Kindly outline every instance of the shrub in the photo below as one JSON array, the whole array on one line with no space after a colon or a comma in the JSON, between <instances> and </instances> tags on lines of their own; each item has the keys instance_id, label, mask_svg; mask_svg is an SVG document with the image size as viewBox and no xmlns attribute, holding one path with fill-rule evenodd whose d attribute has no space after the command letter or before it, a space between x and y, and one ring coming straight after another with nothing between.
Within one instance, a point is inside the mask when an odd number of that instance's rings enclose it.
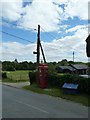
<instances>
[{"instance_id":1,"label":"shrub","mask_svg":"<svg viewBox=\"0 0 90 120\"><path fill-rule=\"evenodd\" d=\"M49 73L48 76L48 82L49 86L57 87L62 88L62 86L65 82L68 83L74 83L79 84L79 88L78 88L80 93L89 93L90 85L90 78L85 78L81 77L78 75L72 74L68 74L60 75L56 73L51 74L53 73Z\"/></svg>"},{"instance_id":2,"label":"shrub","mask_svg":"<svg viewBox=\"0 0 90 120\"><path fill-rule=\"evenodd\" d=\"M3 72L2 74L2 78L7 78L7 76L6 72Z\"/></svg>"},{"instance_id":3,"label":"shrub","mask_svg":"<svg viewBox=\"0 0 90 120\"><path fill-rule=\"evenodd\" d=\"M29 79L31 85L33 82L36 82L36 72L34 71L30 72L29 73Z\"/></svg>"},{"instance_id":4,"label":"shrub","mask_svg":"<svg viewBox=\"0 0 90 120\"><path fill-rule=\"evenodd\" d=\"M85 93L89 94L90 84L90 78L85 78L78 76L80 75L70 74L65 74L61 75L53 72L53 74L50 70L48 73L48 86L53 87L63 88L62 87L62 86L65 82L68 83L72 83L79 84L79 88L78 89L80 93ZM34 82L36 82L36 72L29 72L29 79L31 84Z\"/></svg>"},{"instance_id":5,"label":"shrub","mask_svg":"<svg viewBox=\"0 0 90 120\"><path fill-rule=\"evenodd\" d=\"M7 65L3 67L3 70L8 71L15 71L15 68L11 65Z\"/></svg>"}]
</instances>

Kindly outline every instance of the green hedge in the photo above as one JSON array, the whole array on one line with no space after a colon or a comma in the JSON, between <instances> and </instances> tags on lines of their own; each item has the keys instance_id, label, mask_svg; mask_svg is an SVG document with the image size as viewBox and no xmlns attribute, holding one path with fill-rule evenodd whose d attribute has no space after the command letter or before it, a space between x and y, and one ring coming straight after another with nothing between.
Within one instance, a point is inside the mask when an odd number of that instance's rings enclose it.
<instances>
[{"instance_id":1,"label":"green hedge","mask_svg":"<svg viewBox=\"0 0 90 120\"><path fill-rule=\"evenodd\" d=\"M36 82L36 72L34 71L30 71L32 72L29 72L28 76L29 74L29 78L30 84L34 84L32 83Z\"/></svg>"},{"instance_id":2,"label":"green hedge","mask_svg":"<svg viewBox=\"0 0 90 120\"><path fill-rule=\"evenodd\" d=\"M2 78L7 78L7 73L6 72L2 72Z\"/></svg>"},{"instance_id":3,"label":"green hedge","mask_svg":"<svg viewBox=\"0 0 90 120\"><path fill-rule=\"evenodd\" d=\"M65 74L61 75L56 73L49 72L48 75L48 86L55 87L63 88L62 87L62 86L65 82L68 83L74 83L79 84L79 92L82 93L89 93L90 85L90 78L85 78L78 76L80 75L70 74ZM31 84L34 82L36 82L36 72L29 72L29 77Z\"/></svg>"},{"instance_id":4,"label":"green hedge","mask_svg":"<svg viewBox=\"0 0 90 120\"><path fill-rule=\"evenodd\" d=\"M68 74L60 75L56 73L51 74L50 72L48 75L48 82L49 86L57 87L62 88L62 86L65 82L68 83L74 83L79 84L79 88L78 88L80 93L89 93L90 85L90 78L85 78L81 77L78 75L72 74Z\"/></svg>"}]
</instances>

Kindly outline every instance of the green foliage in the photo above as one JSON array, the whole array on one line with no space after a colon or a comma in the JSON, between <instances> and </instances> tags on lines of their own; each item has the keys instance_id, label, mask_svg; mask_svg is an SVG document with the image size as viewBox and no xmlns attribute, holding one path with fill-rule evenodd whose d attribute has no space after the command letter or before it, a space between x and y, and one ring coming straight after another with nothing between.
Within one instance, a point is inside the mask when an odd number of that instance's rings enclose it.
<instances>
[{"instance_id":1,"label":"green foliage","mask_svg":"<svg viewBox=\"0 0 90 120\"><path fill-rule=\"evenodd\" d=\"M90 78L84 78L77 75L71 74L64 74L62 75L54 73L52 74L53 73L49 73L48 76L48 82L49 86L57 87L62 88L62 85L65 83L74 83L79 84L79 92L82 93L87 93L88 94L89 93L90 83Z\"/></svg>"},{"instance_id":2,"label":"green foliage","mask_svg":"<svg viewBox=\"0 0 90 120\"><path fill-rule=\"evenodd\" d=\"M2 73L2 78L7 78L7 73L5 72Z\"/></svg>"},{"instance_id":3,"label":"green foliage","mask_svg":"<svg viewBox=\"0 0 90 120\"><path fill-rule=\"evenodd\" d=\"M18 70L14 71L6 71L7 77L7 79L2 79L4 83L5 82L17 82L24 81L22 82L26 81L30 81L29 80L28 72L30 71L24 70Z\"/></svg>"},{"instance_id":4,"label":"green foliage","mask_svg":"<svg viewBox=\"0 0 90 120\"><path fill-rule=\"evenodd\" d=\"M34 71L32 71L28 73L29 77L30 84L34 84L32 83L36 82L36 72Z\"/></svg>"},{"instance_id":5,"label":"green foliage","mask_svg":"<svg viewBox=\"0 0 90 120\"><path fill-rule=\"evenodd\" d=\"M16 58L14 62L6 61L2 62L2 70L4 71L8 71L21 70L35 70L36 68L36 64L31 62L26 62L28 61L20 62L20 64L17 60Z\"/></svg>"},{"instance_id":6,"label":"green foliage","mask_svg":"<svg viewBox=\"0 0 90 120\"><path fill-rule=\"evenodd\" d=\"M3 63L2 61L2 70L5 71L15 71L15 68L13 62L8 61L4 61Z\"/></svg>"},{"instance_id":7,"label":"green foliage","mask_svg":"<svg viewBox=\"0 0 90 120\"><path fill-rule=\"evenodd\" d=\"M62 88L62 85L65 83L70 83L79 84L79 88L78 89L80 93L87 93L88 94L89 93L90 83L90 78L85 78L78 76L80 75L70 74L58 74L54 72L50 71L48 73L48 86L53 87ZM36 82L36 72L35 71L33 72L29 72L29 79L32 85L33 82Z\"/></svg>"}]
</instances>

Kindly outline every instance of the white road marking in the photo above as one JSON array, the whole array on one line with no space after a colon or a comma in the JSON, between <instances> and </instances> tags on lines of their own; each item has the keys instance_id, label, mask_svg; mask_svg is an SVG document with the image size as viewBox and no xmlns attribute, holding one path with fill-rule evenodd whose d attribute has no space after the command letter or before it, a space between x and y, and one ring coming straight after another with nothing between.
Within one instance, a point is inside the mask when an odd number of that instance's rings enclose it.
<instances>
[{"instance_id":1,"label":"white road marking","mask_svg":"<svg viewBox=\"0 0 90 120\"><path fill-rule=\"evenodd\" d=\"M17 100L13 100L21 104L25 105L29 107L33 107L32 108L40 111L46 113L50 113L40 108L33 106L29 104L27 104Z\"/></svg>"}]
</instances>

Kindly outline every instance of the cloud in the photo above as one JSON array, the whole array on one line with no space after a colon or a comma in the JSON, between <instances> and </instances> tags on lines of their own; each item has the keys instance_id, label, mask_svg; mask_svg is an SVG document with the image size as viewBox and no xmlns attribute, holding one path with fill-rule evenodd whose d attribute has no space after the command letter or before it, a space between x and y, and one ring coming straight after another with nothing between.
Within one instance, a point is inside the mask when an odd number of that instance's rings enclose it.
<instances>
[{"instance_id":1,"label":"cloud","mask_svg":"<svg viewBox=\"0 0 90 120\"><path fill-rule=\"evenodd\" d=\"M62 59L72 60L73 56L72 57L73 50L75 53L75 61L82 61L87 62L88 60L87 61L86 50L86 41L85 41L88 35L87 25L86 27L84 26L81 27L80 25L80 27L78 26L74 27L77 28L79 27L79 29L76 30L78 31L75 31L74 35L69 35L57 40L53 40L52 42L48 43L42 42L43 46L44 46L45 52L47 59L47 60L52 61L58 61Z\"/></svg>"},{"instance_id":2,"label":"cloud","mask_svg":"<svg viewBox=\"0 0 90 120\"><path fill-rule=\"evenodd\" d=\"M70 17L71 18L75 17L76 16L80 18L81 19L87 20L88 18L88 3L90 0L51 0L54 2L58 4L59 5L65 4L63 5L65 5L64 8L64 16L65 18L63 19L66 19Z\"/></svg>"},{"instance_id":3,"label":"cloud","mask_svg":"<svg viewBox=\"0 0 90 120\"><path fill-rule=\"evenodd\" d=\"M68 18L79 17L80 19L87 20L88 18L88 1L90 0L82 0L84 1L78 0L36 0L32 0L32 4L28 4L24 7L22 6L23 2L22 0L14 0L11 2L12 0L9 1L9 2L6 0L4 0L0 2L0 7L2 4L2 9L0 9L3 18L12 22L18 21L17 22L19 27L23 29L29 30L32 29L36 29L38 24L40 24L45 30L45 31L49 32L53 31L57 31L57 33L61 33L63 28L64 28L64 31L67 36L65 36L60 39L51 41L52 42L42 42L42 43L45 53L47 61L59 61L65 58L68 60L72 60L72 56L73 50L75 53L75 60L78 61L85 61L87 60L85 48L86 46L85 40L87 37L88 32L87 27L86 25L79 25L79 24L72 28L68 29L67 30L67 26L69 25L65 24L62 26L64 20L67 20ZM36 61L36 56L32 54L35 49L36 51L36 44L30 44L26 45L16 42L3 42L3 44L2 49L3 47L2 55L2 59L5 60L13 60L16 58L20 60L18 61L26 60L28 61L33 60L31 61ZM64 5L64 10L61 5ZM70 34L73 32L73 35ZM1 51L1 47L0 49Z\"/></svg>"},{"instance_id":4,"label":"cloud","mask_svg":"<svg viewBox=\"0 0 90 120\"><path fill-rule=\"evenodd\" d=\"M79 17L79 18L84 20L88 20L88 4L89 0L82 0L84 1L80 0L69 0L69 1L66 7L65 8L65 17L67 18L71 17L72 18L75 16Z\"/></svg>"},{"instance_id":5,"label":"cloud","mask_svg":"<svg viewBox=\"0 0 90 120\"><path fill-rule=\"evenodd\" d=\"M22 8L22 0L8 0L10 1L5 0L1 0L0 5L2 8L0 10L0 14L1 12L0 18L2 15L3 18L8 20L12 22L12 21L16 21L21 18Z\"/></svg>"},{"instance_id":6,"label":"cloud","mask_svg":"<svg viewBox=\"0 0 90 120\"><path fill-rule=\"evenodd\" d=\"M69 18L78 17L81 19L87 20L88 18L88 2L89 0L56 0L27 0L26 2L30 1L33 4L27 4L24 8L23 5L23 0L9 0L9 3L7 0L3 0L0 2L0 6L2 6L2 9L0 9L0 13L2 13L2 15L1 15L3 18L12 22L15 21L17 21L19 27L23 29L28 29L28 30L32 29L32 30L37 28L37 25L40 24L47 32L54 31L60 31L61 27L60 26L63 20L65 20ZM64 10L63 7L61 5L64 5Z\"/></svg>"},{"instance_id":7,"label":"cloud","mask_svg":"<svg viewBox=\"0 0 90 120\"><path fill-rule=\"evenodd\" d=\"M63 38L56 40L54 40L50 42L45 42L41 41L45 54L45 55L47 62L54 61L59 61L63 59L72 60L73 60L73 55L72 57L73 50L75 53L75 61L82 61L87 62L88 60L87 61L86 50L86 41L85 41L87 37L88 32L87 29L87 25L86 28L83 29L81 28L76 31L74 35L71 36L71 35L63 37ZM20 61L25 61L23 60L31 61L35 62L36 60L36 55L33 54L33 51L36 51L36 46L37 48L36 44L30 44L26 45L16 42L3 42L3 52L2 54L3 60L14 60L16 58ZM42 56L39 58L42 59Z\"/></svg>"},{"instance_id":8,"label":"cloud","mask_svg":"<svg viewBox=\"0 0 90 120\"><path fill-rule=\"evenodd\" d=\"M25 60L29 60L27 61L32 60L32 61L35 59L31 59L34 57L32 56L36 57L33 55L34 48L37 46L34 44L25 45L18 42L3 42L2 47L2 60L14 60L16 58L20 61Z\"/></svg>"},{"instance_id":9,"label":"cloud","mask_svg":"<svg viewBox=\"0 0 90 120\"><path fill-rule=\"evenodd\" d=\"M86 29L86 25L78 25L76 26L66 30L66 33L71 32L75 32L79 30L80 29Z\"/></svg>"},{"instance_id":10,"label":"cloud","mask_svg":"<svg viewBox=\"0 0 90 120\"><path fill-rule=\"evenodd\" d=\"M50 31L57 31L59 28L58 23L59 25L59 16L58 12L61 14L63 12L61 8L59 8L53 4L51 0L45 1L47 0L33 0L32 4L27 5L24 9L24 15L19 22L19 23L23 28L30 29L30 28L33 29L37 28L37 25L40 24L47 32Z\"/></svg>"}]
</instances>

